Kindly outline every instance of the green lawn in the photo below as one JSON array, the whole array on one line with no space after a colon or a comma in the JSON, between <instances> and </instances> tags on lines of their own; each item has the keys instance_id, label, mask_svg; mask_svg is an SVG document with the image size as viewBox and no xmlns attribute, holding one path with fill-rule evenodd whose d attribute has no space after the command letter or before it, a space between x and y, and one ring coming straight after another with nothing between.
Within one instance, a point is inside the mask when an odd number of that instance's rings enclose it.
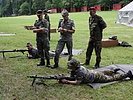
<instances>
[{"instance_id":1,"label":"green lawn","mask_svg":"<svg viewBox=\"0 0 133 100\"><path fill-rule=\"evenodd\" d=\"M34 60L28 59L26 58L26 54L24 55L20 53L6 53L7 60L2 60L2 54L0 54L0 100L132 100L133 92L133 81L123 82L99 89L95 90L85 85L74 86L72 85L66 85L58 84L57 81L47 81L47 86L37 85L34 87L30 86L32 81L32 80L27 78L27 75L36 74L42 75L59 74L63 73L67 74L68 72L66 64L68 58L60 58L60 68L57 69L41 68L36 67L36 65L39 61L38 59ZM8 50L25 48L26 42L32 42L35 46L36 42L35 39L35 35L32 31L28 31L23 28L24 25L32 25L37 17L35 16L21 16L17 17L12 17L0 18L0 32L15 33L17 34L14 36L5 37L1 36L0 39L0 50ZM88 18L89 14L86 12L81 13L70 13L70 18L75 21L76 31L73 36L74 40L74 48L78 49L82 49L85 51L80 55L74 57L78 59L83 63L85 59L85 54L89 38L88 25ZM117 35L119 41L125 41L133 45L133 28L121 25L115 24L117 13L116 11L107 11L103 12L97 12L104 18L107 23L108 27L104 31L104 38L107 38L113 35ZM110 48L102 48L102 60L101 65L106 66L112 64L132 64L133 58L133 48L115 47ZM51 24L51 28L57 28L59 19L61 18L61 14L50 14ZM59 33L52 33L51 36L51 50L55 50L59 37ZM92 69L95 62L95 54L93 53L90 66L85 66ZM18 55L23 56L18 58L9 58L9 57ZM53 64L53 58L50 63Z\"/></svg>"}]
</instances>

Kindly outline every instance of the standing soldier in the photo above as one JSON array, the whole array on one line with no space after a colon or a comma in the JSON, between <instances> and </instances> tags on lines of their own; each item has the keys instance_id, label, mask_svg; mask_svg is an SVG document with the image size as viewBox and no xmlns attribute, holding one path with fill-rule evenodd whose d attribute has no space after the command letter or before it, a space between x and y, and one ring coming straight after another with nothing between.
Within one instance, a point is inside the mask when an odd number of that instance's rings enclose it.
<instances>
[{"instance_id":1,"label":"standing soldier","mask_svg":"<svg viewBox=\"0 0 133 100\"><path fill-rule=\"evenodd\" d=\"M102 43L101 44L102 37L102 33L104 28L106 28L106 24L102 18L103 17L101 17L96 14L96 9L93 7L91 7L90 10L89 24L90 34L90 39L88 45L87 51L86 54L86 58L85 65L89 65L91 57L93 50L93 48L95 48L96 60L96 62L94 66L95 68L99 68L100 67L101 57Z\"/></svg>"},{"instance_id":2,"label":"standing soldier","mask_svg":"<svg viewBox=\"0 0 133 100\"><path fill-rule=\"evenodd\" d=\"M37 14L38 20L35 21L33 32L36 33L37 48L40 56L41 60L39 64L36 65L39 66L45 65L45 60L44 62L45 58L47 62L46 66L49 67L50 65L49 48L50 49L49 41L48 36L48 24L47 20L43 19L43 11L42 10L38 10L36 14Z\"/></svg>"},{"instance_id":3,"label":"standing soldier","mask_svg":"<svg viewBox=\"0 0 133 100\"><path fill-rule=\"evenodd\" d=\"M50 42L50 27L51 23L50 25L50 19L48 13L47 15L47 10L45 8L44 13L44 19L46 19L49 23L48 31L49 29L48 36Z\"/></svg>"},{"instance_id":4,"label":"standing soldier","mask_svg":"<svg viewBox=\"0 0 133 100\"><path fill-rule=\"evenodd\" d=\"M69 17L69 15L67 10L63 10L61 13L63 18L64 19L62 19L59 21L58 30L60 33L60 38L57 45L55 53L54 62L55 63L53 67L54 68L55 68L59 67L58 62L59 64L59 57L64 48L65 45L65 43L68 50L69 58L68 59L69 61L72 57L72 50L73 44L72 39L72 35L75 31L75 27L74 22L73 20L69 19L68 15Z\"/></svg>"}]
</instances>

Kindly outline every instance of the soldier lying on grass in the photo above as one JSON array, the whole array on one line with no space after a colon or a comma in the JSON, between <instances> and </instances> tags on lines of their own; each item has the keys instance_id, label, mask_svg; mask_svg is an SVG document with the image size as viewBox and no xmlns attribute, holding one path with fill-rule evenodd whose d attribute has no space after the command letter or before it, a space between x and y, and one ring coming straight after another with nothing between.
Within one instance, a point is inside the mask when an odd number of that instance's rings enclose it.
<instances>
[{"instance_id":1,"label":"soldier lying on grass","mask_svg":"<svg viewBox=\"0 0 133 100\"><path fill-rule=\"evenodd\" d=\"M120 69L108 70L102 72L93 70L90 70L80 65L80 62L75 59L71 59L67 64L69 70L70 68L71 72L71 77L73 77L76 79L72 81L73 80L62 79L60 82L64 84L74 84L89 83L102 83L115 81L122 80L128 77L131 79L133 79L133 76L131 71L130 70L126 73L119 73L116 71L120 70Z\"/></svg>"}]
</instances>

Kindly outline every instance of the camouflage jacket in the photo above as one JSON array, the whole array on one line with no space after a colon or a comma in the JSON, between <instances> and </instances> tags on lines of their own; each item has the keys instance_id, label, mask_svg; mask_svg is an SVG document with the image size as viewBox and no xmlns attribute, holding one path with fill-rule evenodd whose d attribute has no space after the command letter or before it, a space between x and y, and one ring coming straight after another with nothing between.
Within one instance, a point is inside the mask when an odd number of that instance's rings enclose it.
<instances>
[{"instance_id":1,"label":"camouflage jacket","mask_svg":"<svg viewBox=\"0 0 133 100\"><path fill-rule=\"evenodd\" d=\"M75 29L75 25L73 20L69 19L68 18L68 22L67 20L65 23L63 19L60 19L58 27L59 29L61 27L66 29L69 30ZM60 39L63 41L69 41L70 40L71 42L72 38L72 33L70 32L64 32L59 34L62 34L60 35Z\"/></svg>"},{"instance_id":2,"label":"camouflage jacket","mask_svg":"<svg viewBox=\"0 0 133 100\"><path fill-rule=\"evenodd\" d=\"M34 24L35 27L39 29L40 28L44 28L45 32L43 33L37 33L37 34L36 38L39 39L39 38L43 39L47 39L48 37L48 21L45 19L41 20L36 20Z\"/></svg>"},{"instance_id":3,"label":"camouflage jacket","mask_svg":"<svg viewBox=\"0 0 133 100\"><path fill-rule=\"evenodd\" d=\"M92 83L94 80L94 74L93 70L90 70L82 66L81 66L75 71L71 71L71 77L76 77L74 78L82 83Z\"/></svg>"},{"instance_id":4,"label":"camouflage jacket","mask_svg":"<svg viewBox=\"0 0 133 100\"><path fill-rule=\"evenodd\" d=\"M103 19L101 19L103 18L97 15L95 15L90 17L89 18L89 24L90 34L90 38L93 40L101 40L102 38L102 33L103 29L107 27L107 26Z\"/></svg>"}]
</instances>

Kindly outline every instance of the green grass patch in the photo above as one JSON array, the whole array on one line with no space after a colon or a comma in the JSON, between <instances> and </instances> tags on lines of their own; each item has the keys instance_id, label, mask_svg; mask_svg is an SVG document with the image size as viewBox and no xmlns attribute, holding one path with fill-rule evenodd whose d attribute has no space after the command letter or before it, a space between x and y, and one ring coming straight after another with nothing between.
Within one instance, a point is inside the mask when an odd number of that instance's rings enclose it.
<instances>
[{"instance_id":1,"label":"green grass patch","mask_svg":"<svg viewBox=\"0 0 133 100\"><path fill-rule=\"evenodd\" d=\"M68 58L60 58L60 69L39 68L35 66L39 61L38 59L32 60L26 58L26 54L16 53L6 53L7 60L2 60L2 54L0 54L0 100L132 100L133 92L133 86L132 88L133 81L123 82L105 87L100 89L95 90L85 85L74 86L72 85L66 85L58 84L57 81L46 81L47 86L40 85L35 87L30 86L32 79L27 79L27 75L35 74L44 75L67 73L68 72L66 63ZM30 31L25 30L23 26L28 25L33 25L36 19L36 15L28 16L10 17L0 18L0 31L8 33L16 33L16 35L7 37L1 36L0 39L0 50L7 50L18 49L22 48L26 49L26 42L32 42L36 46L35 34ZM84 50L82 54L74 57L84 62L85 58L85 54L88 43L89 37L88 24L88 20L89 12L81 12L79 13L70 13L70 18L74 20L76 28L76 31L73 36L74 44L74 48L78 49L82 49ZM108 27L104 31L104 38L107 38L113 35L117 36L119 41L125 41L133 45L133 28L121 25L115 24L117 13L116 11L107 11L103 12L96 12L103 17L106 22ZM112 64L132 64L133 58L133 48L115 47L110 48L102 48L102 60L101 65L104 66ZM51 24L51 28L57 28L59 19L61 18L61 14L50 14ZM52 33L50 42L51 50L55 50L59 37L59 33ZM93 53L90 66L85 67L92 69L95 62L95 53ZM18 58L8 58L11 56L16 56L18 55L23 56ZM51 59L51 64L53 64L53 59Z\"/></svg>"}]
</instances>

